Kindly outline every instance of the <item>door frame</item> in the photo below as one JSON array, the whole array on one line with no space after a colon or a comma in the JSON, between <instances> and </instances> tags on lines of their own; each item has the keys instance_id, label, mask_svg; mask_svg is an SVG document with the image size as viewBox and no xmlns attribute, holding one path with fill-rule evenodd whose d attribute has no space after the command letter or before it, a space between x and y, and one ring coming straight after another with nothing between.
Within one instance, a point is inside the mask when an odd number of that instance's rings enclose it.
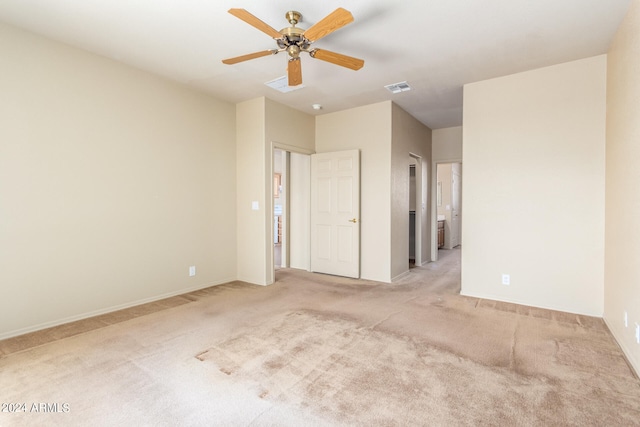
<instances>
[{"instance_id":1,"label":"door frame","mask_svg":"<svg viewBox=\"0 0 640 427\"><path fill-rule=\"evenodd\" d=\"M423 163L422 156L410 152L409 157L414 160L415 168L415 201L416 205L415 214L415 228L414 232L415 250L415 266L418 267L423 265L422 256L422 222L423 212L426 212L426 205L423 211L423 204L425 204L425 200L423 200Z\"/></svg>"},{"instance_id":2,"label":"door frame","mask_svg":"<svg viewBox=\"0 0 640 427\"><path fill-rule=\"evenodd\" d=\"M437 167L439 164L460 163L463 171L464 168L462 158L454 158L452 159L448 159L433 161L431 175L432 178L431 187L431 261L434 262L438 260L438 247L437 224ZM460 196L462 205L462 203L464 188L464 182L462 182ZM460 228L459 236L459 240L462 241L462 228Z\"/></svg>"},{"instance_id":3,"label":"door frame","mask_svg":"<svg viewBox=\"0 0 640 427\"><path fill-rule=\"evenodd\" d=\"M452 199L451 203L452 211L452 223L450 229L456 229L455 242L452 242L450 246L453 248L462 244L461 234L462 208L462 164L457 162L452 164L451 189L451 193ZM456 185L455 175L458 175L458 182L457 201L454 195L454 189ZM460 165L459 174L455 174L454 167L455 163ZM456 227L453 227L455 217L457 217L456 223ZM457 209L453 208L457 202ZM451 234L453 237L453 232Z\"/></svg>"},{"instance_id":4,"label":"door frame","mask_svg":"<svg viewBox=\"0 0 640 427\"><path fill-rule=\"evenodd\" d=\"M269 265L266 270L267 275L266 280L267 285L273 284L275 280L274 251L273 240L274 208L274 199L272 195L274 167L274 153L276 149L290 153L295 153L305 155L315 154L315 151L274 141L271 141L269 145L265 168L267 172L265 186L266 194L271 196L266 198L265 220L266 230L266 240L267 244L265 249L266 259ZM289 222L290 194L286 193L287 204L285 207L286 212L284 215L285 221L283 224L283 238L289 238ZM284 191L289 192L290 186L288 181L283 185ZM289 179L290 174L287 174L287 179Z\"/></svg>"}]
</instances>

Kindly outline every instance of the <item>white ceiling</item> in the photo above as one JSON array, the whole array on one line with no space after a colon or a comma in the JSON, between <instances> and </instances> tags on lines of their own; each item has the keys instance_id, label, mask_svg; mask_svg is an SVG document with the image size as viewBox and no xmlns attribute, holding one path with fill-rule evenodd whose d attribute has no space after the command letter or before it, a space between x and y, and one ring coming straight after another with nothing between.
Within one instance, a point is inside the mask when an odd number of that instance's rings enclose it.
<instances>
[{"instance_id":1,"label":"white ceiling","mask_svg":"<svg viewBox=\"0 0 640 427\"><path fill-rule=\"evenodd\" d=\"M243 1L221 0L0 0L0 21L5 22L172 79L210 93L217 98L233 102L264 96L311 114L321 114L391 99L431 129L462 125L462 86L468 83L605 53L613 36L631 0L297 0ZM276 47L274 40L226 12L231 7L245 9L278 30L288 26L283 14L289 10L297 10L304 15L299 27L308 28L339 6L352 12L356 21L316 42L314 46L365 59L362 70L354 71L312 58L305 54L302 58L304 89L283 94L265 86L266 82L285 75L287 56L283 53L233 65L222 65L221 59ZM407 80L413 91L391 94L382 86ZM311 106L320 103L324 108L317 113Z\"/></svg>"}]
</instances>

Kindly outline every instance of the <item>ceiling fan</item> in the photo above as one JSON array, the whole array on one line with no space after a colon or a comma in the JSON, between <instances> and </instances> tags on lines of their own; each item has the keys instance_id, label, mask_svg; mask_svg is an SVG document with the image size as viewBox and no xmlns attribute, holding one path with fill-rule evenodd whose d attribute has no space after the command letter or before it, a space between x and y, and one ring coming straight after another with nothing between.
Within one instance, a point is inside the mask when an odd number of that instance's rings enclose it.
<instances>
[{"instance_id":1,"label":"ceiling fan","mask_svg":"<svg viewBox=\"0 0 640 427\"><path fill-rule=\"evenodd\" d=\"M300 56L300 52L307 52L312 57L354 70L362 68L364 64L364 60L341 54L323 49L311 48L312 43L354 21L352 14L348 11L342 8L337 9L306 30L295 26L301 21L302 15L296 11L289 11L284 15L291 26L278 31L245 10L232 8L228 12L268 35L276 41L278 48L261 51L223 60L223 64L233 64L286 51L289 56L287 70L289 86L296 86L302 84L302 74Z\"/></svg>"}]
</instances>

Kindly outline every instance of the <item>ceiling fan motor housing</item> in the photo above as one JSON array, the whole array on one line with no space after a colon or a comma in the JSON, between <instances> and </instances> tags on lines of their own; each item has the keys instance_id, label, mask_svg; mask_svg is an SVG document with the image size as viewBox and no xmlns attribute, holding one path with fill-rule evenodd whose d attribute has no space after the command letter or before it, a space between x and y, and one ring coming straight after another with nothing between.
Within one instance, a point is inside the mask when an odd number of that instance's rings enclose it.
<instances>
[{"instance_id":1,"label":"ceiling fan motor housing","mask_svg":"<svg viewBox=\"0 0 640 427\"><path fill-rule=\"evenodd\" d=\"M282 29L279 31L283 38L276 40L279 48L288 52L290 56L295 57L302 51L308 51L311 43L309 40L304 37L304 29L293 26Z\"/></svg>"}]
</instances>

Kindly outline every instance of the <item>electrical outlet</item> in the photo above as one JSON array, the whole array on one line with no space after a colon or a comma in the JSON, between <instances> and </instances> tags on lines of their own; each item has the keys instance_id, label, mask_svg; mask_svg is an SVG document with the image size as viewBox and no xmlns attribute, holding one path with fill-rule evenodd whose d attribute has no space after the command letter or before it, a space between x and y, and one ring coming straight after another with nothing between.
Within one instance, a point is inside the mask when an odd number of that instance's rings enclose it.
<instances>
[{"instance_id":1,"label":"electrical outlet","mask_svg":"<svg viewBox=\"0 0 640 427\"><path fill-rule=\"evenodd\" d=\"M627 311L624 311L624 326L627 327L628 327L628 315Z\"/></svg>"},{"instance_id":2,"label":"electrical outlet","mask_svg":"<svg viewBox=\"0 0 640 427\"><path fill-rule=\"evenodd\" d=\"M196 275L196 267L194 266L190 266L189 269L189 276L192 277Z\"/></svg>"},{"instance_id":3,"label":"electrical outlet","mask_svg":"<svg viewBox=\"0 0 640 427\"><path fill-rule=\"evenodd\" d=\"M502 284L505 285L510 285L510 275L508 274L502 274Z\"/></svg>"}]
</instances>

